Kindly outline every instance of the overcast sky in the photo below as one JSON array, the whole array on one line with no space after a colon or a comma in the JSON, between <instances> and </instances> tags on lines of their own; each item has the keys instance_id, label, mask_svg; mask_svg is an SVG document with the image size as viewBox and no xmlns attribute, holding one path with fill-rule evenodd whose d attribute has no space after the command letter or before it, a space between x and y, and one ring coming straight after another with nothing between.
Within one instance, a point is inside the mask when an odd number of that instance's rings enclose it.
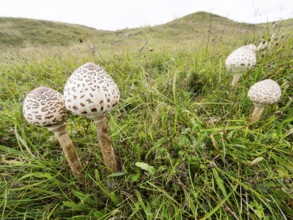
<instances>
[{"instance_id":1,"label":"overcast sky","mask_svg":"<svg viewBox=\"0 0 293 220\"><path fill-rule=\"evenodd\" d=\"M230 18L230 19L241 22L256 23L279 20L282 19L293 18L293 0L0 0L0 17L21 17L57 21L84 25L98 29L111 30L144 26L162 24L185 15L199 11L206 11Z\"/></svg>"}]
</instances>

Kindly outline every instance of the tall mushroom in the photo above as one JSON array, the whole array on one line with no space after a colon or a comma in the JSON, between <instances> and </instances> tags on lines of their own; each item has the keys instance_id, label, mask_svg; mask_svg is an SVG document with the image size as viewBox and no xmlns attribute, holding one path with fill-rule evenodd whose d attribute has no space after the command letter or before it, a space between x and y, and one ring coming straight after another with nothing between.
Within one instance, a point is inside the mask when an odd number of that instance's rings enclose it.
<instances>
[{"instance_id":1,"label":"tall mushroom","mask_svg":"<svg viewBox=\"0 0 293 220\"><path fill-rule=\"evenodd\" d=\"M251 45L242 46L231 53L227 58L225 62L225 64L227 71L233 74L233 79L231 84L233 88L236 85L240 78L243 72L247 70L252 68L256 63L256 56L255 52L258 48L256 46L251 44Z\"/></svg>"},{"instance_id":2,"label":"tall mushroom","mask_svg":"<svg viewBox=\"0 0 293 220\"><path fill-rule=\"evenodd\" d=\"M264 109L265 105L273 104L279 101L281 97L281 91L280 87L277 82L274 81L270 79L265 79L267 80L260 81L256 83L252 86L248 92L248 96L250 100L254 102L254 106L255 106L254 110L252 114L251 122L255 122L259 121L260 118Z\"/></svg>"},{"instance_id":3,"label":"tall mushroom","mask_svg":"<svg viewBox=\"0 0 293 220\"><path fill-rule=\"evenodd\" d=\"M118 88L114 81L101 67L89 62L81 66L73 72L66 83L64 90L65 105L68 110L77 115L82 115L94 121L96 126L98 138L105 163L109 169L115 172L118 168L113 147L107 131L107 119L105 115L106 113L111 111L118 103L120 98L120 93Z\"/></svg>"},{"instance_id":4,"label":"tall mushroom","mask_svg":"<svg viewBox=\"0 0 293 220\"><path fill-rule=\"evenodd\" d=\"M58 92L50 88L44 87L38 87L30 92L26 97L23 104L23 114L27 121L32 124L43 127L46 127L48 130L53 131L61 146L66 158L69 165L72 171L75 176L81 177L81 163L74 146L68 134L65 129L66 125L65 121L68 114L67 108L65 108L63 96Z\"/></svg>"}]
</instances>

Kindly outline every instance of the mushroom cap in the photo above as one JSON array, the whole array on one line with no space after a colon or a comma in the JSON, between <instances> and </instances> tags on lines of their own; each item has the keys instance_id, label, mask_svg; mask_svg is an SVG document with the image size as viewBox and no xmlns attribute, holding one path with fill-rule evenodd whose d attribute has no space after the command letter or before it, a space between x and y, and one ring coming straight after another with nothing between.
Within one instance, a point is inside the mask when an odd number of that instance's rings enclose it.
<instances>
[{"instance_id":1,"label":"mushroom cap","mask_svg":"<svg viewBox=\"0 0 293 220\"><path fill-rule=\"evenodd\" d=\"M44 87L38 87L30 92L26 97L23 104L23 114L26 119L29 123L34 124L38 126L47 127L60 124L64 122L68 114L68 112L65 107L64 102L63 95L56 91L50 88Z\"/></svg>"},{"instance_id":2,"label":"mushroom cap","mask_svg":"<svg viewBox=\"0 0 293 220\"><path fill-rule=\"evenodd\" d=\"M83 115L89 118L93 119L102 115L110 111L118 104L120 97L120 93L118 88L116 84L112 78L100 67L95 64L89 62L81 66L72 73L65 85L64 90L65 105L68 110L77 115Z\"/></svg>"},{"instance_id":3,"label":"mushroom cap","mask_svg":"<svg viewBox=\"0 0 293 220\"><path fill-rule=\"evenodd\" d=\"M276 81L269 79L265 79L267 80L260 81L256 83L252 86L248 92L248 96L251 101L252 101L257 105L262 105L273 104L279 101L281 97L281 91L280 87Z\"/></svg>"},{"instance_id":4,"label":"mushroom cap","mask_svg":"<svg viewBox=\"0 0 293 220\"><path fill-rule=\"evenodd\" d=\"M233 73L238 72L244 72L244 71L252 68L256 63L256 56L255 51L253 48L256 46L254 45L248 45L239 48L232 52L226 59L225 63L227 70L228 70Z\"/></svg>"},{"instance_id":5,"label":"mushroom cap","mask_svg":"<svg viewBox=\"0 0 293 220\"><path fill-rule=\"evenodd\" d=\"M244 49L245 47L249 49L250 49L255 52L256 50L257 52L257 46L253 44L251 44L243 46Z\"/></svg>"}]
</instances>

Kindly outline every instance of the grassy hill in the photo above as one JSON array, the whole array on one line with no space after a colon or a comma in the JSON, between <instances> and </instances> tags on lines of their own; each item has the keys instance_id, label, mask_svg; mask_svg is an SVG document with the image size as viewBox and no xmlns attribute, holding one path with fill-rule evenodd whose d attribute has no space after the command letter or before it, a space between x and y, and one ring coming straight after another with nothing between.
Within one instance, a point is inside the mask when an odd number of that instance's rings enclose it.
<instances>
[{"instance_id":1,"label":"grassy hill","mask_svg":"<svg viewBox=\"0 0 293 220\"><path fill-rule=\"evenodd\" d=\"M109 32L103 31L98 31L91 28L78 25L67 24L58 22L43 21L39 20L16 18L0 18L0 47L9 46L25 47L32 44L37 45L50 45L67 46L73 43L77 43L86 39L91 39L93 34L98 36Z\"/></svg>"},{"instance_id":2,"label":"grassy hill","mask_svg":"<svg viewBox=\"0 0 293 220\"><path fill-rule=\"evenodd\" d=\"M75 47L84 44L101 52L110 53L117 52L117 46L120 50L138 50L142 48L153 50L154 47L168 48L185 47L181 44L187 44L191 47L196 49L196 47L205 45L206 47L213 45L229 44L232 48L247 43L258 43L260 40L269 38L273 29L277 32L287 32L293 24L293 19L279 22L276 28L271 28L273 23L259 24L258 25L235 22L224 17L204 12L197 12L161 25L130 29L111 31L98 30L83 26L63 23L28 19L12 18L0 18L0 48L25 48L25 50L32 49L36 47L40 50L40 46L49 47L51 48L56 46Z\"/></svg>"},{"instance_id":3,"label":"grassy hill","mask_svg":"<svg viewBox=\"0 0 293 220\"><path fill-rule=\"evenodd\" d=\"M259 24L258 25L235 22L224 17L204 12L197 12L161 25L138 28L113 31L98 30L84 26L55 22L28 19L12 18L0 18L0 48L25 48L41 46L66 46L66 47L79 44L87 44L87 46L94 46L100 51L117 51L116 47L127 49L133 48L140 49L144 44L148 50L159 46L163 48L170 48L182 47L182 44L188 44L192 47L196 47L200 45L223 44L229 44L235 48L235 44L256 43L260 40L260 36L266 39L270 37L272 31L270 27L274 23ZM277 25L277 33L280 29L287 30L293 25L293 19L281 22Z\"/></svg>"},{"instance_id":4,"label":"grassy hill","mask_svg":"<svg viewBox=\"0 0 293 220\"><path fill-rule=\"evenodd\" d=\"M150 35L156 41L169 41L176 42L178 39L183 40L202 39L208 36L223 38L228 37L227 40L230 40L229 36L237 33L240 37L244 35L246 37L259 31L261 25L255 25L235 22L226 18L216 15L204 12L197 12L162 25L157 26L131 29L126 29L115 31L108 31L98 30L83 26L63 23L29 19L13 18L0 18L0 47L9 46L27 47L29 45L48 45L67 46L71 44L90 41L100 41L104 44L122 44L129 41L138 41ZM216 40L212 38L208 40Z\"/></svg>"},{"instance_id":5,"label":"grassy hill","mask_svg":"<svg viewBox=\"0 0 293 220\"><path fill-rule=\"evenodd\" d=\"M292 55L293 39L292 20L283 21L275 27L272 23L255 25L237 23L219 16L201 12L177 19L164 25L115 31L102 31L76 25L24 19L0 18L0 25L0 189L0 219L187 219L293 219L292 205L293 183L292 143L293 139L293 113L292 102L293 92ZM67 130L75 146L82 163L84 177L79 179L72 175L59 144L53 134L47 129L28 124L22 115L23 100L32 89L41 86L47 86L62 93L66 81L75 69L90 61L102 66L116 82L121 93L121 99L117 108L108 115L110 136L121 168L120 172L111 174L105 165L98 143L94 124L85 118L69 114L67 121ZM268 48L257 54L258 62L256 66L243 74L237 86L231 89L232 76L226 72L224 61L229 54L239 46L271 38ZM248 89L256 82L268 78L275 80L281 87L282 97L279 103L266 107L260 122L251 123L250 118L254 106L247 96Z\"/></svg>"}]
</instances>

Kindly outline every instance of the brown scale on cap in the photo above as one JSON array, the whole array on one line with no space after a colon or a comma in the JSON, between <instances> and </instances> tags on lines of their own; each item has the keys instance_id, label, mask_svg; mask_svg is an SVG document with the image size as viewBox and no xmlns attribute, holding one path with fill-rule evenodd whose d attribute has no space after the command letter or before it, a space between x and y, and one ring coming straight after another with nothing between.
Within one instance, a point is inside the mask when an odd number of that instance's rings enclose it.
<instances>
[{"instance_id":1,"label":"brown scale on cap","mask_svg":"<svg viewBox=\"0 0 293 220\"><path fill-rule=\"evenodd\" d=\"M67 109L65 107L63 97L60 93L52 89L45 87L40 87L31 91L26 97L24 101L23 108L23 114L28 122L39 126L46 127L59 124L65 121L68 113Z\"/></svg>"},{"instance_id":2,"label":"brown scale on cap","mask_svg":"<svg viewBox=\"0 0 293 220\"><path fill-rule=\"evenodd\" d=\"M100 67L92 63L86 63L80 67L71 75L66 84L64 90L65 104L66 108L75 114L79 115L83 115L89 118L93 118L98 117L102 115L107 112L111 111L118 103L120 98L120 94L119 90L117 86L111 77Z\"/></svg>"}]
</instances>

